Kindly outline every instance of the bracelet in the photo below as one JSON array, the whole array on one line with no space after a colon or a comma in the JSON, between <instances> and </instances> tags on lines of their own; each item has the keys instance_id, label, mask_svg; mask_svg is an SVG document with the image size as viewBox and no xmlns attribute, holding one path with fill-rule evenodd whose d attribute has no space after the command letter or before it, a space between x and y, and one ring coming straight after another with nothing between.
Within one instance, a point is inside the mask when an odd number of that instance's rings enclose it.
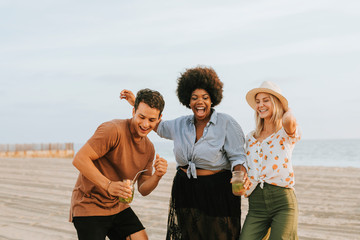
<instances>
[{"instance_id":1,"label":"bracelet","mask_svg":"<svg viewBox=\"0 0 360 240\"><path fill-rule=\"evenodd\" d=\"M112 182L113 181L109 180L106 190L108 192L109 187Z\"/></svg>"}]
</instances>

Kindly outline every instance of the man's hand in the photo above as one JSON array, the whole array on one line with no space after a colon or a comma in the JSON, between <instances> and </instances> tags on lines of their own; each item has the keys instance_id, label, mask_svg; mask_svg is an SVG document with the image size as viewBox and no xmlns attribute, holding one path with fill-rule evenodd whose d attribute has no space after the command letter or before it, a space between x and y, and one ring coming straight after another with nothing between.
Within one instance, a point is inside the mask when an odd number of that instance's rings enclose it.
<instances>
[{"instance_id":1,"label":"man's hand","mask_svg":"<svg viewBox=\"0 0 360 240\"><path fill-rule=\"evenodd\" d=\"M134 106L135 102L135 95L129 90L124 89L124 91L123 89L120 93L120 99L124 99L128 101L128 103L132 106Z\"/></svg>"},{"instance_id":2,"label":"man's hand","mask_svg":"<svg viewBox=\"0 0 360 240\"><path fill-rule=\"evenodd\" d=\"M154 174L159 177L162 177L167 171L167 167L168 165L166 160L160 157L159 158L159 154L156 154L156 158L154 162L155 173Z\"/></svg>"},{"instance_id":3,"label":"man's hand","mask_svg":"<svg viewBox=\"0 0 360 240\"><path fill-rule=\"evenodd\" d=\"M132 196L132 187L131 180L123 180L125 181L120 181L112 182L110 183L107 190L110 195L124 198L128 198Z\"/></svg>"},{"instance_id":4,"label":"man's hand","mask_svg":"<svg viewBox=\"0 0 360 240\"><path fill-rule=\"evenodd\" d=\"M155 169L155 170L154 174L150 176L141 174L138 181L138 191L144 196L148 195L149 194L155 189L159 182L162 176L166 173L168 164L166 160L162 158L157 154L156 153L156 158L154 161L153 165Z\"/></svg>"}]
</instances>

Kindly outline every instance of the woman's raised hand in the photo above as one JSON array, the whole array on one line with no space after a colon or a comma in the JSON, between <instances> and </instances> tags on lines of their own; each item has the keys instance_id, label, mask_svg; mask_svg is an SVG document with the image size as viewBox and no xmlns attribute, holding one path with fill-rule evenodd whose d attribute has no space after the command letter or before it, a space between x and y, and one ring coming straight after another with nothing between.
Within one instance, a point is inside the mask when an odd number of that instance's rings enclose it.
<instances>
[{"instance_id":1,"label":"woman's raised hand","mask_svg":"<svg viewBox=\"0 0 360 240\"><path fill-rule=\"evenodd\" d=\"M125 89L121 91L120 94L120 99L124 99L128 101L128 103L132 106L134 106L135 102L135 96L132 92L132 91Z\"/></svg>"}]
</instances>

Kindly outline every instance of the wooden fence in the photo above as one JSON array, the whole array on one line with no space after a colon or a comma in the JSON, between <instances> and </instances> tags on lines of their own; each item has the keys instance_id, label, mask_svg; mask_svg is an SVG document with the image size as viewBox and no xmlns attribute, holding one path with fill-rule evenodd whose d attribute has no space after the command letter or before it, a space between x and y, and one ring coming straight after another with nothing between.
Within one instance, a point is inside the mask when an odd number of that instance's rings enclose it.
<instances>
[{"instance_id":1,"label":"wooden fence","mask_svg":"<svg viewBox=\"0 0 360 240\"><path fill-rule=\"evenodd\" d=\"M0 157L49 157L58 158L56 157L63 158L72 158L74 155L74 143L41 143L39 144L0 144Z\"/></svg>"}]
</instances>

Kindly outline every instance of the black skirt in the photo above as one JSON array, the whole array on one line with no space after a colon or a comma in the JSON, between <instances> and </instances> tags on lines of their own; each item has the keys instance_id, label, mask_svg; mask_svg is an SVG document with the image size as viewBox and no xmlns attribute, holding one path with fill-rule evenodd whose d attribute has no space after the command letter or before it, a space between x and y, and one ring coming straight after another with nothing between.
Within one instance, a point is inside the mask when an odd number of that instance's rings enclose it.
<instances>
[{"instance_id":1,"label":"black skirt","mask_svg":"<svg viewBox=\"0 0 360 240\"><path fill-rule=\"evenodd\" d=\"M179 169L177 172L173 182L167 230L167 240L212 240L234 240L239 238L241 226L241 198L233 195L230 181L231 177L231 171L227 170L212 175L204 176L198 176L197 179L187 177L186 173Z\"/></svg>"}]
</instances>

